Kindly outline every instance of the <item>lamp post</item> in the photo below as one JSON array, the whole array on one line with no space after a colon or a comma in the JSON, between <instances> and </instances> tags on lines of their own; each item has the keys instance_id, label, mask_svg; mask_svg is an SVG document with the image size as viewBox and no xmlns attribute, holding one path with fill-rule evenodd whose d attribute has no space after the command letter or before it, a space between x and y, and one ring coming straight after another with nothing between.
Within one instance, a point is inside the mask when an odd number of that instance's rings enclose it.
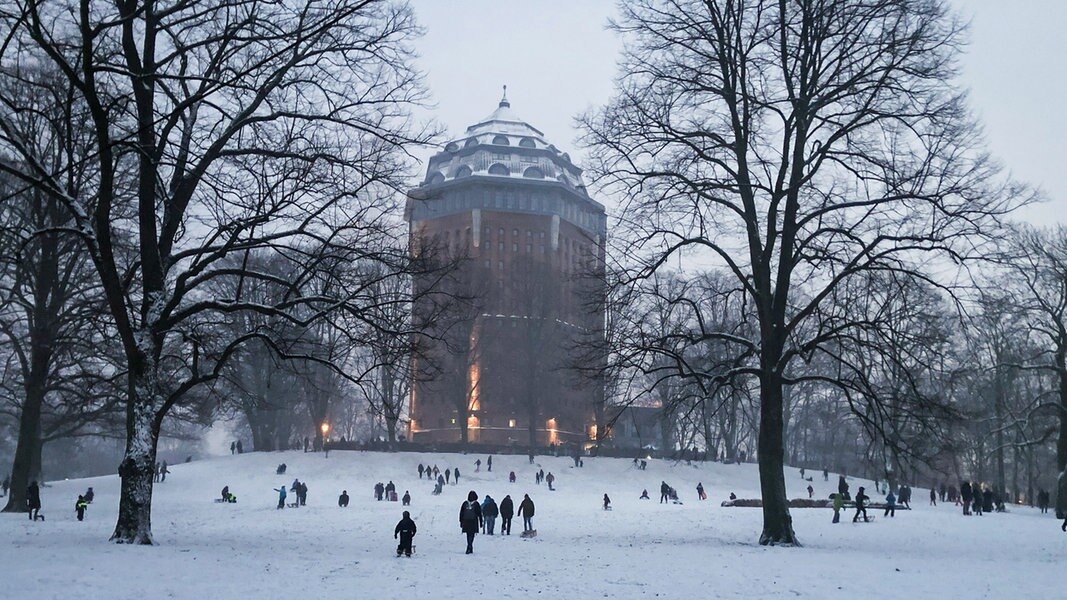
<instances>
[{"instance_id":1,"label":"lamp post","mask_svg":"<svg viewBox=\"0 0 1067 600\"><path fill-rule=\"evenodd\" d=\"M327 444L328 434L330 427L327 422L323 422L320 427L322 435L322 448L324 452L324 456L328 458L328 452L326 444Z\"/></svg>"}]
</instances>

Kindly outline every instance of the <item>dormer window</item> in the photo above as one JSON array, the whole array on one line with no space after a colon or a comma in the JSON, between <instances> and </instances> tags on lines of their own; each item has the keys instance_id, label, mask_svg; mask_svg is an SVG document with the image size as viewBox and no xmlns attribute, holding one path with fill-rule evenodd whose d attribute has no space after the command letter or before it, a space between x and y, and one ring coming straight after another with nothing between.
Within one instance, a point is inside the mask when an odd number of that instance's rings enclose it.
<instances>
[{"instance_id":1,"label":"dormer window","mask_svg":"<svg viewBox=\"0 0 1067 600\"><path fill-rule=\"evenodd\" d=\"M487 172L491 175L499 175L506 176L510 174L510 170L507 166L500 163L495 163L490 165Z\"/></svg>"},{"instance_id":2,"label":"dormer window","mask_svg":"<svg viewBox=\"0 0 1067 600\"><path fill-rule=\"evenodd\" d=\"M492 143L495 145L503 145L507 146L511 144L510 143L508 137L503 135L498 135L493 138Z\"/></svg>"},{"instance_id":3,"label":"dormer window","mask_svg":"<svg viewBox=\"0 0 1067 600\"><path fill-rule=\"evenodd\" d=\"M519 142L519 147L530 148L536 148L536 143L534 139L527 137L523 137Z\"/></svg>"},{"instance_id":4,"label":"dormer window","mask_svg":"<svg viewBox=\"0 0 1067 600\"><path fill-rule=\"evenodd\" d=\"M544 172L538 167L530 167L525 169L523 173L523 177L528 178L543 179L545 176Z\"/></svg>"}]
</instances>

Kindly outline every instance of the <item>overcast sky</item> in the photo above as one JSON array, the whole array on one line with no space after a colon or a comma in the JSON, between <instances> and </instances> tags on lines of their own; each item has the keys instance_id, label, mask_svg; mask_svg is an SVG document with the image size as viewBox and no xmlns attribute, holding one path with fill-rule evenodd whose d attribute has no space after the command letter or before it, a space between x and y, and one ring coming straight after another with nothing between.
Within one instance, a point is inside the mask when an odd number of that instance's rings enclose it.
<instances>
[{"instance_id":1,"label":"overcast sky","mask_svg":"<svg viewBox=\"0 0 1067 600\"><path fill-rule=\"evenodd\" d=\"M427 34L416 45L437 108L432 113L454 136L495 109L505 83L514 110L580 163L582 154L576 147L573 116L606 101L611 93L621 41L604 26L617 7L615 0L412 0L419 19ZM951 0L965 18L972 20L971 43L965 59L964 84L970 88L972 106L984 123L990 149L1016 177L1044 189L1049 201L1019 215L1034 222L1067 222L1067 110L1067 67L1067 0ZM610 208L614 202L601 198Z\"/></svg>"}]
</instances>

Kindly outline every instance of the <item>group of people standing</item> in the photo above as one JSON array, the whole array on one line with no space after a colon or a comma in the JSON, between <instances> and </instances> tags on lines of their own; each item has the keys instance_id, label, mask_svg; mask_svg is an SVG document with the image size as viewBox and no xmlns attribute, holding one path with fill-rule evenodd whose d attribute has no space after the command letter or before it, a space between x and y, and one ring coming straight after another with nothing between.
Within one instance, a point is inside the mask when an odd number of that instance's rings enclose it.
<instances>
[{"instance_id":1,"label":"group of people standing","mask_svg":"<svg viewBox=\"0 0 1067 600\"><path fill-rule=\"evenodd\" d=\"M461 530L466 536L467 543L466 554L472 554L475 536L481 528L482 534L495 535L495 521L498 515L501 519L501 535L510 535L512 519L516 514L523 518L523 534L533 531L532 520L535 510L534 503L527 493L519 505L517 513L514 512L514 505L510 495L506 495L499 505L487 494L482 502L478 503L478 494L472 489L460 508L459 519Z\"/></svg>"}]
</instances>

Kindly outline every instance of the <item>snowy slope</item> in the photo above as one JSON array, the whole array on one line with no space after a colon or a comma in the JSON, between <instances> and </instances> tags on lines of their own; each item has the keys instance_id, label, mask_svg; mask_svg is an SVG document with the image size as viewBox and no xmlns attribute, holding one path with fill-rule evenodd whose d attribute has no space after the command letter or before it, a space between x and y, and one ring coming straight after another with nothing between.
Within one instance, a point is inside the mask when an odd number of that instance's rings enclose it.
<instances>
[{"instance_id":1,"label":"snowy slope","mask_svg":"<svg viewBox=\"0 0 1067 600\"><path fill-rule=\"evenodd\" d=\"M117 512L118 478L110 477L55 482L41 491L47 522L30 523L23 515L0 514L0 598L258 598L527 598L760 597L871 598L1005 597L1062 598L1062 567L1067 541L1055 519L1021 507L1010 513L965 518L952 505L928 507L927 490L915 489L915 510L869 524L830 524L831 512L825 509L793 509L795 528L804 548L759 547L760 509L719 507L732 490L740 497L759 497L756 465L687 465L651 460L647 471L636 471L627 459L586 458L584 469L573 469L569 458L539 457L532 467L524 456L495 456L493 473L474 473L475 455L333 452L328 456L290 452L229 457L173 466L166 482L156 486L153 529L156 547L123 547L107 543ZM477 536L474 556L466 556L458 522L458 508L470 489L501 499L509 493L517 503L528 492L537 505L535 540L518 539L522 521L517 519L512 537ZM419 527L415 558L396 558L392 532L402 510L401 504L373 500L373 484L390 480L413 495L412 515ZM417 477L419 462L462 469L461 485L449 485L441 497L430 496L432 484ZM307 508L277 511L275 488L298 477L309 486ZM77 495L91 484L98 495L84 523L77 522L72 508ZM657 504L661 479L679 489L684 505ZM806 497L806 484L795 469L786 472L791 497ZM557 492L533 484L538 466L555 475ZM240 498L236 506L212 503L224 484ZM836 486L836 476L825 482L815 474L816 497L826 497ZM337 495L346 488L352 500L348 509L337 508ZM710 500L696 502L696 482L702 482ZM600 510L604 492L613 500L613 511ZM286 476L273 475L277 463L289 464ZM518 483L507 483L508 471L516 470ZM851 479L852 490L870 483ZM637 500L643 488L654 500Z\"/></svg>"}]
</instances>

